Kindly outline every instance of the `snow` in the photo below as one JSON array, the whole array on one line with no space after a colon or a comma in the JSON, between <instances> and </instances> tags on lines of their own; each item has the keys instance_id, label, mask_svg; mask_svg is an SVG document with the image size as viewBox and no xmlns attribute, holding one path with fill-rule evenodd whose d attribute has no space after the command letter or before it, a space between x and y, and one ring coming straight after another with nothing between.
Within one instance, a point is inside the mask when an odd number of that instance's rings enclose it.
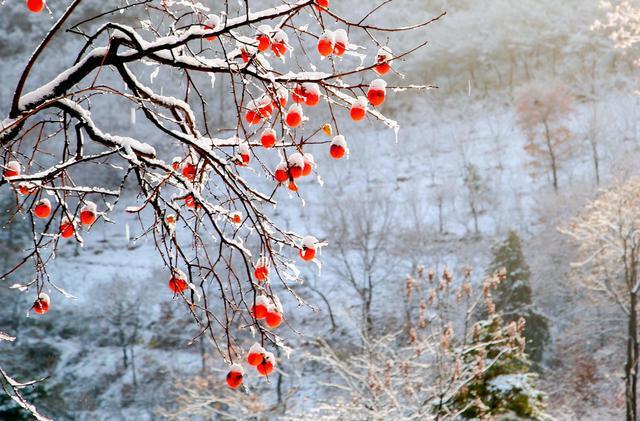
<instances>
[{"instance_id":1,"label":"snow","mask_svg":"<svg viewBox=\"0 0 640 421\"><path fill-rule=\"evenodd\" d=\"M19 101L19 109L22 110L32 109L35 104L40 104L47 100L55 98L59 93L55 92L58 87L66 83L82 69L90 61L103 58L108 51L107 47L100 47L94 49L87 54L75 65L63 71L55 78L41 87L22 96Z\"/></svg>"},{"instance_id":2,"label":"snow","mask_svg":"<svg viewBox=\"0 0 640 421\"><path fill-rule=\"evenodd\" d=\"M342 135L338 135L334 137L331 143L332 145L341 146L345 148L347 147L347 145L345 137Z\"/></svg>"}]
</instances>

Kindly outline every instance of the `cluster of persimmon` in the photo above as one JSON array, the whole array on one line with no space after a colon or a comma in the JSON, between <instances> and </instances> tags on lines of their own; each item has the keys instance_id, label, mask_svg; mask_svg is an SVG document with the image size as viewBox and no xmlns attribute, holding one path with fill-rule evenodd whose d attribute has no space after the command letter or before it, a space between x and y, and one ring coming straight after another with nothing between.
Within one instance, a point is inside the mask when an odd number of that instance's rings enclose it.
<instances>
[{"instance_id":1,"label":"cluster of persimmon","mask_svg":"<svg viewBox=\"0 0 640 421\"><path fill-rule=\"evenodd\" d=\"M292 130L300 127L305 121L303 106L314 107L319 104L321 97L320 86L313 82L302 82L290 87L277 83L266 93L249 101L244 108L244 119L248 125L258 125L267 123L278 110L285 125ZM272 28L268 25L259 25L254 39L248 42L239 40L238 45L243 61L248 62L250 55L270 52L281 58L290 50L288 36L282 29ZM309 174L313 166L313 161L311 155L297 152L276 167L274 174L276 180L280 183L289 182L288 187L293 191L298 191L294 179ZM350 105L349 115L353 121L362 121L366 116L369 106L377 107L383 104L386 98L386 82L381 79L375 79L369 85L365 96L358 96ZM342 57L349 49L348 33L343 29L339 28L333 31L326 29L317 41L317 51L323 57L333 56ZM391 50L387 47L381 47L376 55L373 70L379 75L385 75L390 71L393 57ZM335 159L342 159L348 152L345 136L338 135L334 137L330 145L330 156ZM238 152L232 159L238 166L247 166L251 160L249 144L241 142L237 148ZM271 127L267 127L261 132L260 141L265 149L273 148L277 143L277 132ZM205 29L214 29L220 25L221 19L216 15L209 15L204 22ZM319 11L329 8L329 0L317 0L313 3ZM286 109L291 88L293 103ZM188 198L192 205L194 200ZM305 169L301 174L300 168Z\"/></svg>"},{"instance_id":2,"label":"cluster of persimmon","mask_svg":"<svg viewBox=\"0 0 640 421\"><path fill-rule=\"evenodd\" d=\"M289 156L287 160L282 161L275 167L274 176L278 183L284 183L289 181L289 189L293 191L297 191L297 186L294 180L311 175L315 162L313 155L309 153L303 153L295 152Z\"/></svg>"},{"instance_id":3,"label":"cluster of persimmon","mask_svg":"<svg viewBox=\"0 0 640 421\"><path fill-rule=\"evenodd\" d=\"M258 295L255 300L255 302L250 311L252 316L256 320L263 320L264 322L269 328L274 329L280 326L283 320L283 311L281 303L277 296L269 298L263 295Z\"/></svg>"},{"instance_id":4,"label":"cluster of persimmon","mask_svg":"<svg viewBox=\"0 0 640 421\"><path fill-rule=\"evenodd\" d=\"M81 226L87 228L93 225L97 219L98 214L96 204L86 199L80 209L79 218L79 222ZM33 215L39 219L47 219L51 216L52 210L52 206L51 201L47 198L41 198L35 202L32 211ZM66 239L74 236L78 225L76 218L63 216L59 226L59 236ZM18 177L22 175L22 167L18 161L10 161L4 166L3 175L9 182L14 177ZM38 193L40 189L37 183L25 181L19 183L14 187L17 192L22 195L27 196Z\"/></svg>"},{"instance_id":5,"label":"cluster of persimmon","mask_svg":"<svg viewBox=\"0 0 640 421\"><path fill-rule=\"evenodd\" d=\"M272 149L279 144L272 117L279 116L286 127L296 129L304 125L306 120L303 107L313 108L319 105L322 95L319 83L303 82L288 86L276 83L262 95L249 101L244 108L244 120L251 126L266 125L260 135L260 143L264 149ZM270 261L267 257L260 257L254 265L254 276L259 287L250 314L257 324L260 320L270 329L278 328L283 323L283 306L276 295L266 293L261 286L269 281ZM256 54L270 54L284 61L287 54L292 52L287 33L283 30L266 25L259 25L254 37L248 41L237 40L241 60L246 63ZM275 167L274 176L279 184L287 183L290 190L297 191L296 179L311 175L315 165L314 156L299 150L287 156ZM375 79L369 84L365 94L349 102L349 117L357 123L366 117L370 107L379 107L385 102L387 83L382 79ZM350 51L348 32L344 29L338 28L334 30L325 29L317 41L316 49L321 58L342 57ZM269 376L275 366L275 356L256 342L249 350L245 361L262 376ZM203 166L190 155L186 157L175 157L171 164L173 170L190 182L202 181ZM331 140L328 152L333 159L341 159L349 153L344 135L333 136L331 125L325 124L323 130ZM381 47L377 53L372 68L377 75L383 76L391 70L393 55L389 47ZM302 261L314 261L321 244L314 236L305 236L297 246ZM187 275L179 269L173 269L168 285L173 294L183 294L192 286ZM251 162L251 149L248 142L239 138L231 162L240 167L247 167ZM79 225L90 226L96 221L98 214L95 202L84 201L79 214ZM235 390L243 383L244 371L242 364L231 364L226 379L228 386ZM35 203L32 211L35 217L42 219L50 218L52 211L51 202L45 197ZM75 218L65 217L61 220L59 234L62 238L69 238L75 235L78 224ZM45 314L50 308L50 297L40 292L32 308L38 314ZM21 176L21 165L16 161L11 161L5 165L3 176L8 179ZM37 183L21 182L15 188L22 195L38 194L40 187ZM221 18L216 15L210 15L201 23L206 30L217 30L221 24ZM45 0L26 0L27 9L37 14L46 8ZM229 211L227 215L229 222L235 225L242 225L243 218L239 211ZM188 193L184 199L186 207L195 209L200 206L192 193ZM329 0L314 0L314 5L319 12L329 8ZM171 228L176 227L176 215L166 215L164 221ZM209 41L217 40L215 34L204 37ZM288 105L290 92L292 104Z\"/></svg>"},{"instance_id":6,"label":"cluster of persimmon","mask_svg":"<svg viewBox=\"0 0 640 421\"><path fill-rule=\"evenodd\" d=\"M275 357L273 353L266 351L259 343L254 343L249 350L246 360L249 365L255 368L260 376L269 376L273 371L275 367ZM243 383L244 377L244 370L241 364L235 363L230 366L230 367L226 377L226 381L228 386L233 389L237 389Z\"/></svg>"}]
</instances>

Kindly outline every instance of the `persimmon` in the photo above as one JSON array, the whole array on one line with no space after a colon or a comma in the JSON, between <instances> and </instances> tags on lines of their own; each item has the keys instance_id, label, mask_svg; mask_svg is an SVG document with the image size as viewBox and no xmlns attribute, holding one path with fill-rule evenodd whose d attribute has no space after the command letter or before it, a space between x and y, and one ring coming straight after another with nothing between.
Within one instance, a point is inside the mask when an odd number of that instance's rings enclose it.
<instances>
[{"instance_id":1,"label":"persimmon","mask_svg":"<svg viewBox=\"0 0 640 421\"><path fill-rule=\"evenodd\" d=\"M168 284L171 291L175 294L183 293L188 288L188 284L186 279L186 275L180 270L175 270Z\"/></svg>"},{"instance_id":2,"label":"persimmon","mask_svg":"<svg viewBox=\"0 0 640 421\"><path fill-rule=\"evenodd\" d=\"M302 175L304 167L304 160L303 156L299 152L295 152L289 156L288 161L289 170L289 174L293 179L298 178Z\"/></svg>"},{"instance_id":3,"label":"persimmon","mask_svg":"<svg viewBox=\"0 0 640 421\"><path fill-rule=\"evenodd\" d=\"M347 151L347 144L345 138L341 135L337 135L332 141L330 147L330 155L335 159L340 159L344 157Z\"/></svg>"},{"instance_id":4,"label":"persimmon","mask_svg":"<svg viewBox=\"0 0 640 421\"><path fill-rule=\"evenodd\" d=\"M317 45L317 50L321 56L326 57L332 54L334 50L335 44L335 36L333 32L329 30L325 30L323 34L319 39Z\"/></svg>"},{"instance_id":5,"label":"persimmon","mask_svg":"<svg viewBox=\"0 0 640 421\"><path fill-rule=\"evenodd\" d=\"M267 376L273 371L275 364L275 356L270 352L265 352L263 355L263 359L256 366L258 373L263 376Z\"/></svg>"},{"instance_id":6,"label":"persimmon","mask_svg":"<svg viewBox=\"0 0 640 421\"><path fill-rule=\"evenodd\" d=\"M271 27L268 25L260 25L257 29L258 33L256 37L258 44L257 48L260 53L267 51L271 45L271 37L270 39Z\"/></svg>"},{"instance_id":7,"label":"persimmon","mask_svg":"<svg viewBox=\"0 0 640 421\"><path fill-rule=\"evenodd\" d=\"M50 297L45 292L40 292L32 307L33 311L38 314L42 315L48 312L50 307Z\"/></svg>"},{"instance_id":8,"label":"persimmon","mask_svg":"<svg viewBox=\"0 0 640 421\"><path fill-rule=\"evenodd\" d=\"M282 322L283 318L281 314L275 311L271 312L266 313L265 322L269 328L275 329L280 326Z\"/></svg>"},{"instance_id":9,"label":"persimmon","mask_svg":"<svg viewBox=\"0 0 640 421\"><path fill-rule=\"evenodd\" d=\"M184 202L186 207L189 208L193 209L199 207L195 198L192 194L189 194L185 197Z\"/></svg>"},{"instance_id":10,"label":"persimmon","mask_svg":"<svg viewBox=\"0 0 640 421\"><path fill-rule=\"evenodd\" d=\"M303 157L304 161L303 171L302 172L302 176L309 176L311 173L315 164L314 158L312 154L308 153L304 153Z\"/></svg>"},{"instance_id":11,"label":"persimmon","mask_svg":"<svg viewBox=\"0 0 640 421\"><path fill-rule=\"evenodd\" d=\"M274 307L270 307L267 311L265 318L265 322L268 327L274 329L280 326L282 322L283 318L282 314Z\"/></svg>"},{"instance_id":12,"label":"persimmon","mask_svg":"<svg viewBox=\"0 0 640 421\"><path fill-rule=\"evenodd\" d=\"M179 157L174 157L172 161L171 166L174 171L180 171L182 164L183 158Z\"/></svg>"},{"instance_id":13,"label":"persimmon","mask_svg":"<svg viewBox=\"0 0 640 421\"><path fill-rule=\"evenodd\" d=\"M273 105L272 100L267 96L265 95L256 100L258 112L261 118L268 119L271 117L273 110Z\"/></svg>"},{"instance_id":14,"label":"persimmon","mask_svg":"<svg viewBox=\"0 0 640 421\"><path fill-rule=\"evenodd\" d=\"M381 79L377 79L372 81L368 89L367 94L368 101L375 107L381 105L385 101L386 93L386 82Z\"/></svg>"},{"instance_id":15,"label":"persimmon","mask_svg":"<svg viewBox=\"0 0 640 421\"><path fill-rule=\"evenodd\" d=\"M262 145L265 149L269 149L273 147L275 145L276 139L276 133L274 129L270 128L265 128L261 134L260 140Z\"/></svg>"},{"instance_id":16,"label":"persimmon","mask_svg":"<svg viewBox=\"0 0 640 421\"><path fill-rule=\"evenodd\" d=\"M303 114L302 109L298 104L293 104L289 109L286 115L285 122L290 128L294 128L298 127L301 123Z\"/></svg>"},{"instance_id":17,"label":"persimmon","mask_svg":"<svg viewBox=\"0 0 640 421\"><path fill-rule=\"evenodd\" d=\"M367 106L368 101L366 97L360 96L352 105L350 111L350 116L352 120L357 121L361 121L366 116Z\"/></svg>"},{"instance_id":18,"label":"persimmon","mask_svg":"<svg viewBox=\"0 0 640 421\"><path fill-rule=\"evenodd\" d=\"M378 52L376 56L376 65L373 70L380 75L384 75L388 73L391 69L391 61L393 57L392 52L388 47L382 47Z\"/></svg>"},{"instance_id":19,"label":"persimmon","mask_svg":"<svg viewBox=\"0 0 640 421\"><path fill-rule=\"evenodd\" d=\"M255 100L251 100L247 106L247 110L245 114L245 119L248 124L253 125L259 124L262 119L259 103Z\"/></svg>"},{"instance_id":20,"label":"persimmon","mask_svg":"<svg viewBox=\"0 0 640 421\"><path fill-rule=\"evenodd\" d=\"M62 218L60 225L60 236L65 239L69 238L73 236L75 232L75 229L74 222L67 217L66 216Z\"/></svg>"},{"instance_id":21,"label":"persimmon","mask_svg":"<svg viewBox=\"0 0 640 421\"><path fill-rule=\"evenodd\" d=\"M6 178L19 176L21 173L21 166L19 162L17 161L10 161L4 166L3 176Z\"/></svg>"},{"instance_id":22,"label":"persimmon","mask_svg":"<svg viewBox=\"0 0 640 421\"><path fill-rule=\"evenodd\" d=\"M281 57L285 55L287 51L288 41L289 41L288 36L283 30L278 30L273 36L271 46L272 51L276 57Z\"/></svg>"},{"instance_id":23,"label":"persimmon","mask_svg":"<svg viewBox=\"0 0 640 421\"><path fill-rule=\"evenodd\" d=\"M347 33L344 29L340 28L334 32L335 44L333 51L333 54L339 57L342 57L347 49L348 45L348 37Z\"/></svg>"},{"instance_id":24,"label":"persimmon","mask_svg":"<svg viewBox=\"0 0 640 421\"><path fill-rule=\"evenodd\" d=\"M29 182L22 182L18 184L18 191L23 195L30 195L36 192L38 189L37 185L33 183Z\"/></svg>"},{"instance_id":25,"label":"persimmon","mask_svg":"<svg viewBox=\"0 0 640 421\"><path fill-rule=\"evenodd\" d=\"M298 190L298 188L294 181L290 181L288 185L288 189L294 192L297 192Z\"/></svg>"},{"instance_id":26,"label":"persimmon","mask_svg":"<svg viewBox=\"0 0 640 421\"><path fill-rule=\"evenodd\" d=\"M177 215L171 214L170 214L165 217L165 223L169 225L175 225L177 221L176 216Z\"/></svg>"},{"instance_id":27,"label":"persimmon","mask_svg":"<svg viewBox=\"0 0 640 421\"><path fill-rule=\"evenodd\" d=\"M249 350L247 356L247 363L252 366L256 366L262 362L264 358L265 350L260 344L254 343Z\"/></svg>"},{"instance_id":28,"label":"persimmon","mask_svg":"<svg viewBox=\"0 0 640 421\"><path fill-rule=\"evenodd\" d=\"M262 257L256 262L255 266L254 275L260 284L261 283L268 279L269 273L269 264L268 259Z\"/></svg>"},{"instance_id":29,"label":"persimmon","mask_svg":"<svg viewBox=\"0 0 640 421\"><path fill-rule=\"evenodd\" d=\"M242 384L244 372L242 367L238 364L232 364L226 377L226 381L229 387L233 389L236 389Z\"/></svg>"},{"instance_id":30,"label":"persimmon","mask_svg":"<svg viewBox=\"0 0 640 421\"><path fill-rule=\"evenodd\" d=\"M254 305L250 308L251 315L257 320L264 319L267 315L269 303L266 297L262 295L256 297Z\"/></svg>"},{"instance_id":31,"label":"persimmon","mask_svg":"<svg viewBox=\"0 0 640 421\"><path fill-rule=\"evenodd\" d=\"M301 258L306 261L310 261L315 258L316 252L318 245L318 241L315 237L311 236L305 236L302 240L302 246L299 253Z\"/></svg>"},{"instance_id":32,"label":"persimmon","mask_svg":"<svg viewBox=\"0 0 640 421\"><path fill-rule=\"evenodd\" d=\"M238 211L232 211L234 212L230 212L228 216L231 223L238 225L241 224L242 220L242 213Z\"/></svg>"},{"instance_id":33,"label":"persimmon","mask_svg":"<svg viewBox=\"0 0 640 421\"><path fill-rule=\"evenodd\" d=\"M317 105L319 102L320 94L320 90L318 84L310 82L302 83L302 88L304 95L304 103L308 106L312 107Z\"/></svg>"},{"instance_id":34,"label":"persimmon","mask_svg":"<svg viewBox=\"0 0 640 421\"><path fill-rule=\"evenodd\" d=\"M247 48L241 47L240 49L241 59L242 59L244 63L248 63L250 54Z\"/></svg>"},{"instance_id":35,"label":"persimmon","mask_svg":"<svg viewBox=\"0 0 640 421\"><path fill-rule=\"evenodd\" d=\"M50 199L45 198L36 202L33 212L36 217L41 219L45 219L48 218L51 212L51 204L49 200Z\"/></svg>"},{"instance_id":36,"label":"persimmon","mask_svg":"<svg viewBox=\"0 0 640 421\"><path fill-rule=\"evenodd\" d=\"M26 4L29 11L33 13L39 13L43 11L45 7L45 0L27 0Z\"/></svg>"},{"instance_id":37,"label":"persimmon","mask_svg":"<svg viewBox=\"0 0 640 421\"><path fill-rule=\"evenodd\" d=\"M238 151L237 155L234 159L237 165L241 166L245 166L249 165L251 159L250 156L250 150L249 146L247 142L242 141L238 147Z\"/></svg>"},{"instance_id":38,"label":"persimmon","mask_svg":"<svg viewBox=\"0 0 640 421\"><path fill-rule=\"evenodd\" d=\"M286 162L281 162L276 168L274 172L274 176L276 180L280 183L283 183L289 179L288 168Z\"/></svg>"},{"instance_id":39,"label":"persimmon","mask_svg":"<svg viewBox=\"0 0 640 421\"><path fill-rule=\"evenodd\" d=\"M196 177L197 171L197 166L189 156L184 164L182 168L182 175L190 181L194 181Z\"/></svg>"},{"instance_id":40,"label":"persimmon","mask_svg":"<svg viewBox=\"0 0 640 421\"><path fill-rule=\"evenodd\" d=\"M83 225L87 226L91 226L95 222L97 217L96 208L96 204L90 201L86 201L82 207L80 211L80 221Z\"/></svg>"},{"instance_id":41,"label":"persimmon","mask_svg":"<svg viewBox=\"0 0 640 421\"><path fill-rule=\"evenodd\" d=\"M315 0L314 2L316 6L316 8L320 11L323 9L328 9L329 7L329 0Z\"/></svg>"},{"instance_id":42,"label":"persimmon","mask_svg":"<svg viewBox=\"0 0 640 421\"><path fill-rule=\"evenodd\" d=\"M219 28L220 22L220 17L217 15L209 15L205 21L204 24L204 28L207 30L216 30ZM212 35L205 38L209 41L212 41L216 39L216 35Z\"/></svg>"}]
</instances>

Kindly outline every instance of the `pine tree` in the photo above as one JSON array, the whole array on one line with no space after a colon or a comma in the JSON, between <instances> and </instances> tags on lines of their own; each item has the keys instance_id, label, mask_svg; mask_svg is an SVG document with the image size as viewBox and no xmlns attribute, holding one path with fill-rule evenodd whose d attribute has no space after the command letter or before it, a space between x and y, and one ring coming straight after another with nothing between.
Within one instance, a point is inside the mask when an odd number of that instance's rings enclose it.
<instances>
[{"instance_id":1,"label":"pine tree","mask_svg":"<svg viewBox=\"0 0 640 421\"><path fill-rule=\"evenodd\" d=\"M516 418L545 419L544 408L545 394L536 388L537 374L530 372L531 364L524 350L524 339L521 335L524 327L524 321L512 322L505 326L503 319L495 313L474 325L471 341L479 346L471 347L472 351L465 354L461 371L471 371L477 373L473 380L467 383L454 397L446 409L449 414L458 414L467 419L493 419L498 415L506 416L506 419Z\"/></svg>"},{"instance_id":2,"label":"pine tree","mask_svg":"<svg viewBox=\"0 0 640 421\"><path fill-rule=\"evenodd\" d=\"M496 244L492 249L493 259L486 273L493 273L505 269L506 279L494 292L493 297L497 312L501 314L506 323L523 318L526 322L524 335L527 341L526 348L535 368L543 359L544 346L549 341L548 322L546 317L539 313L532 303L532 291L530 285L530 271L525 259L519 237L514 231L510 231L504 242Z\"/></svg>"}]
</instances>

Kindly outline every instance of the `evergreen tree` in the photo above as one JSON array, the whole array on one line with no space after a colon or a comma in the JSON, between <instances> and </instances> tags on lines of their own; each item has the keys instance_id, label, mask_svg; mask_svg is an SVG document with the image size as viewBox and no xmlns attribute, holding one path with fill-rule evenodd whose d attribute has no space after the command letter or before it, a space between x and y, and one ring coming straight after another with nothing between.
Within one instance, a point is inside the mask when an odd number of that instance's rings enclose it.
<instances>
[{"instance_id":1,"label":"evergreen tree","mask_svg":"<svg viewBox=\"0 0 640 421\"><path fill-rule=\"evenodd\" d=\"M506 280L492 293L497 312L501 314L506 323L523 318L526 322L524 335L527 341L526 347L527 353L536 366L542 361L545 344L549 341L548 322L546 317L539 313L532 303L532 293L530 285L530 271L525 259L519 237L514 231L510 231L505 241L497 244L492 248L493 260L486 273L494 273L505 269Z\"/></svg>"},{"instance_id":2,"label":"evergreen tree","mask_svg":"<svg viewBox=\"0 0 640 421\"><path fill-rule=\"evenodd\" d=\"M493 419L497 415L502 419L526 418L539 420L549 418L543 413L545 394L536 388L537 374L530 372L531 364L524 350L524 339L521 335L524 327L523 320L505 325L500 315L492 315L474 325L471 341L478 346L471 347L472 351L464 355L462 365L463 372L468 370L477 373L472 381L470 382L456 394L446 409L449 414L456 413L467 419Z\"/></svg>"}]
</instances>

